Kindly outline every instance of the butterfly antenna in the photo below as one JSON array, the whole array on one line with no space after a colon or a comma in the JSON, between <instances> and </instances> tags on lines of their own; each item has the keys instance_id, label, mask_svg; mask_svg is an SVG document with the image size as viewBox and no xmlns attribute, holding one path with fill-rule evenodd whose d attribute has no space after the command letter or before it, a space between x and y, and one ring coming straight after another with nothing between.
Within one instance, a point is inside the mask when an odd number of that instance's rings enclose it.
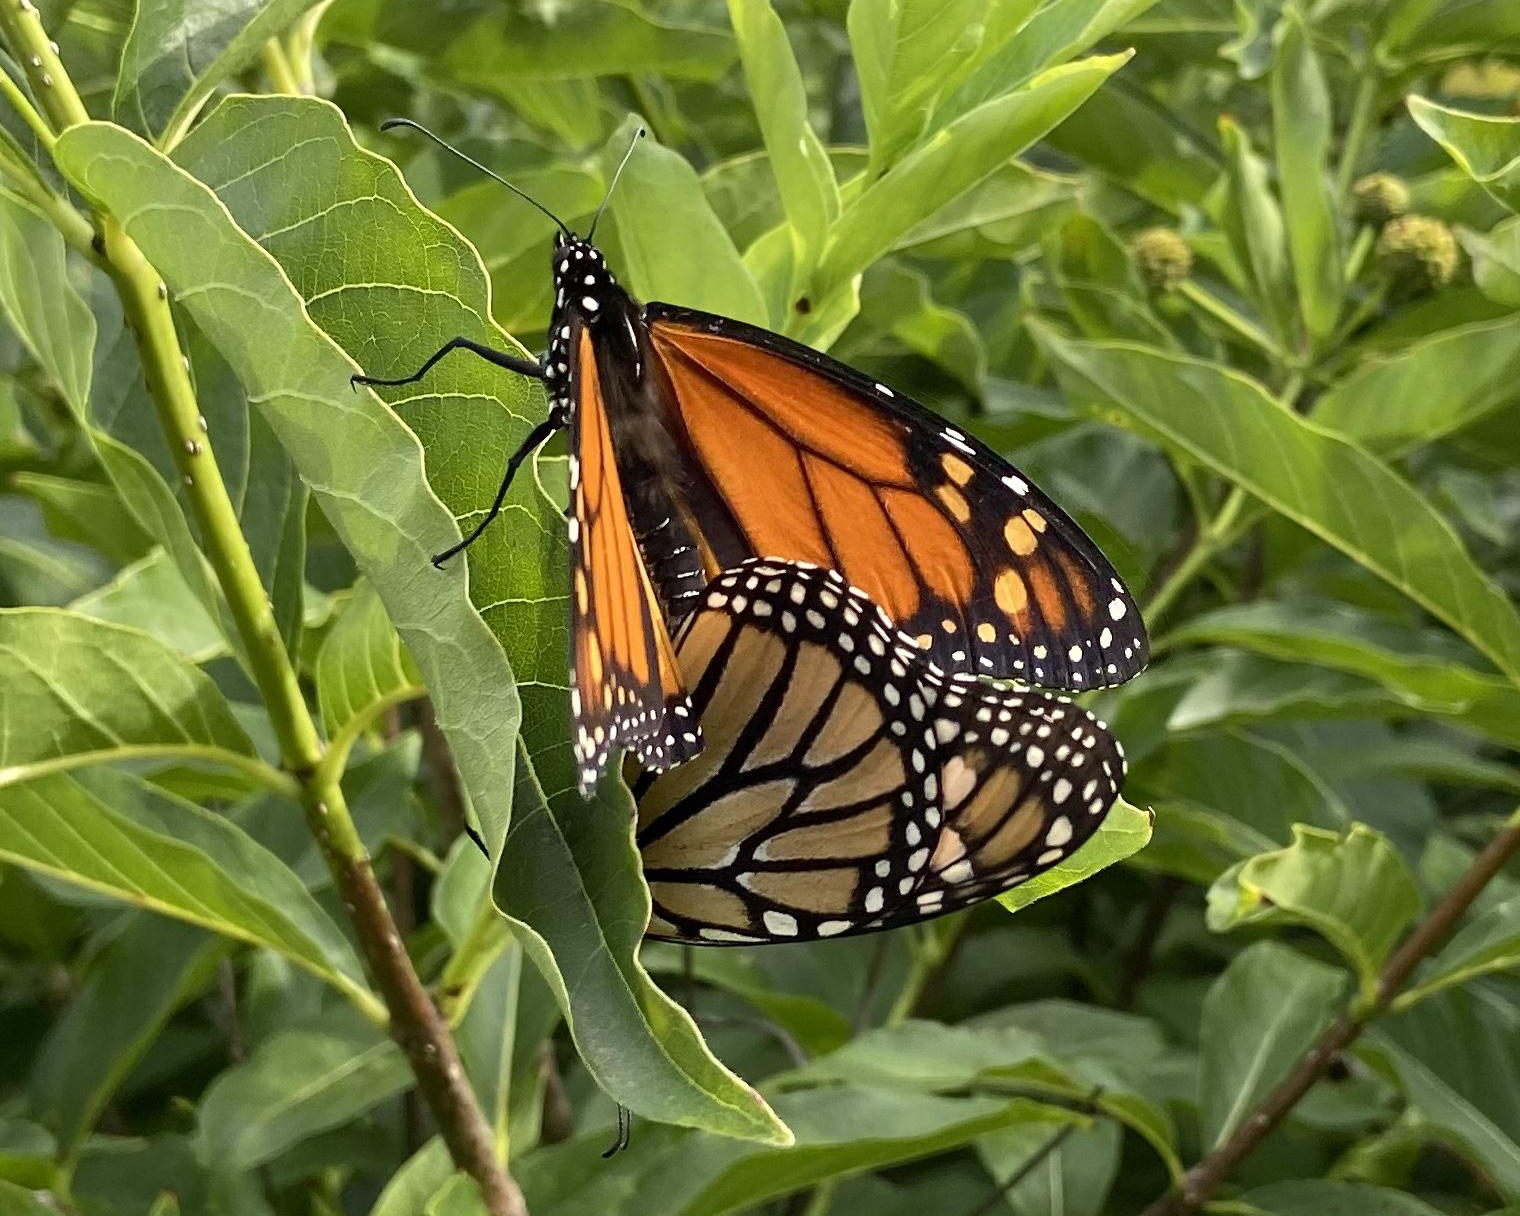
<instances>
[{"instance_id":1,"label":"butterfly antenna","mask_svg":"<svg viewBox=\"0 0 1520 1216\"><path fill-rule=\"evenodd\" d=\"M539 202L477 160L447 142L427 128L409 118L391 118L380 124L379 131L386 132L398 127L406 127L416 130L453 155L499 183L550 218L567 238L573 235L563 221Z\"/></svg>"},{"instance_id":2,"label":"butterfly antenna","mask_svg":"<svg viewBox=\"0 0 1520 1216\"><path fill-rule=\"evenodd\" d=\"M636 131L616 170L606 193L594 216L586 237L587 241L592 241L599 220L609 201L623 171L630 159L639 139L643 138L647 131L641 126Z\"/></svg>"}]
</instances>

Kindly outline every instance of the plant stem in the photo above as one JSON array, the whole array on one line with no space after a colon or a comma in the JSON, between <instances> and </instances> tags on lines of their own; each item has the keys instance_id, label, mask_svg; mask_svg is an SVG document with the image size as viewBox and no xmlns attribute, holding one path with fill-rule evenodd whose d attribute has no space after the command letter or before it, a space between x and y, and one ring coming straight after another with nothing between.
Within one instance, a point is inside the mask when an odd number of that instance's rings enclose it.
<instances>
[{"instance_id":1,"label":"plant stem","mask_svg":"<svg viewBox=\"0 0 1520 1216\"><path fill-rule=\"evenodd\" d=\"M1483 889L1520 849L1520 812L1516 813L1424 920L1410 934L1382 970L1374 998L1364 1007L1349 1010L1321 1036L1292 1072L1239 1127L1232 1137L1184 1174L1180 1189L1160 1197L1141 1216L1188 1216L1210 1199L1234 1170L1289 1113L1325 1073L1338 1054L1351 1045L1374 1018L1386 1011L1417 965L1440 944Z\"/></svg>"},{"instance_id":2,"label":"plant stem","mask_svg":"<svg viewBox=\"0 0 1520 1216\"><path fill-rule=\"evenodd\" d=\"M13 79L5 71L0 71L0 92L27 124L44 147L51 149L55 139L54 133Z\"/></svg>"},{"instance_id":3,"label":"plant stem","mask_svg":"<svg viewBox=\"0 0 1520 1216\"><path fill-rule=\"evenodd\" d=\"M199 527L202 544L224 594L278 741L283 765L298 781L307 824L317 840L389 1014L388 1029L407 1057L455 1163L475 1178L491 1216L525 1216L522 1196L495 1153L491 1129L468 1082L449 1030L413 967L345 801L337 772L323 763L324 750L225 485L195 397L163 282L115 217L97 215L104 258L135 340L152 399ZM0 0L0 33L27 70L54 128L59 132L90 119L29 0Z\"/></svg>"},{"instance_id":4,"label":"plant stem","mask_svg":"<svg viewBox=\"0 0 1520 1216\"><path fill-rule=\"evenodd\" d=\"M278 93L297 97L302 92L284 48L278 39L269 39L264 43L261 53L262 62L270 82Z\"/></svg>"},{"instance_id":5,"label":"plant stem","mask_svg":"<svg viewBox=\"0 0 1520 1216\"><path fill-rule=\"evenodd\" d=\"M1234 526L1247 500L1246 492L1237 486L1231 489L1213 517L1200 531L1192 546L1171 572L1142 611L1148 628L1154 633L1156 625L1200 571L1231 539Z\"/></svg>"},{"instance_id":6,"label":"plant stem","mask_svg":"<svg viewBox=\"0 0 1520 1216\"><path fill-rule=\"evenodd\" d=\"M1373 57L1370 53L1364 65L1353 104L1353 108L1336 173L1336 195L1343 200L1349 196L1363 147L1374 117L1378 95L1382 82Z\"/></svg>"}]
</instances>

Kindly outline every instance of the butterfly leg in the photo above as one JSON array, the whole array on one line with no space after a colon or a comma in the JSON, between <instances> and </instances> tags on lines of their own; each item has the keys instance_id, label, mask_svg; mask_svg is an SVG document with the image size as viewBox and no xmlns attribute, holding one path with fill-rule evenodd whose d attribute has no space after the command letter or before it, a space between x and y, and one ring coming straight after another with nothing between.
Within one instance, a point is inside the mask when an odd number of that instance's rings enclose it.
<instances>
[{"instance_id":1,"label":"butterfly leg","mask_svg":"<svg viewBox=\"0 0 1520 1216\"><path fill-rule=\"evenodd\" d=\"M567 416L563 410L555 407L544 421L534 427L517 450L508 460L504 476L492 505L481 521L458 543L430 559L435 567L442 568L443 563L472 544L499 514L518 467L528 456L567 424Z\"/></svg>"},{"instance_id":2,"label":"butterfly leg","mask_svg":"<svg viewBox=\"0 0 1520 1216\"><path fill-rule=\"evenodd\" d=\"M466 350L504 369L535 378L543 379L544 369L537 361L524 359L503 353L459 335L450 340L432 355L412 374L401 378L387 379L357 374L350 377L351 386L363 385L380 386L399 386L417 382L436 364L455 349Z\"/></svg>"}]
</instances>

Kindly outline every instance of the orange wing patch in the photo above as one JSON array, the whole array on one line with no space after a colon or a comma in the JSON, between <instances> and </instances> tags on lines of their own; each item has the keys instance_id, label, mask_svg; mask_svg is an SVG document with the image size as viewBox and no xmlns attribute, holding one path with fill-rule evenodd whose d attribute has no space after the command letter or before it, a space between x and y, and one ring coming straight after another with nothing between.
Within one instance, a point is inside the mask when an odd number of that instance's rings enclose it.
<instances>
[{"instance_id":1,"label":"orange wing patch","mask_svg":"<svg viewBox=\"0 0 1520 1216\"><path fill-rule=\"evenodd\" d=\"M646 312L651 349L671 386L671 431L685 438L692 461L727 519L693 517L725 567L752 556L807 562L841 571L946 671L1016 677L1047 686L1083 689L1121 683L1143 668L1149 653L1138 609L1101 554L1077 525L999 456L904 398L811 350L737 322L654 304ZM740 548L723 547L718 537L736 535Z\"/></svg>"},{"instance_id":2,"label":"orange wing patch","mask_svg":"<svg viewBox=\"0 0 1520 1216\"><path fill-rule=\"evenodd\" d=\"M580 334L575 367L575 430L571 465L572 639L571 695L579 785L583 795L592 792L615 749L626 746L647 769L659 770L688 758L701 749L701 728L694 717L669 636L631 528L589 335Z\"/></svg>"}]
</instances>

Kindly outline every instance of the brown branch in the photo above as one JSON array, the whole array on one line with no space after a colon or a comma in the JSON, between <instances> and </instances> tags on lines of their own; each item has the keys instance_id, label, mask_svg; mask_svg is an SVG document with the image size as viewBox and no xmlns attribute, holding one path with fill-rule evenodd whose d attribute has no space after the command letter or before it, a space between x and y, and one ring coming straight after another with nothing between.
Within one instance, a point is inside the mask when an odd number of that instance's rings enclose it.
<instances>
[{"instance_id":1,"label":"brown branch","mask_svg":"<svg viewBox=\"0 0 1520 1216\"><path fill-rule=\"evenodd\" d=\"M1520 849L1520 812L1483 850L1460 879L1395 952L1380 975L1376 995L1368 1007L1347 1012L1325 1032L1286 1079L1278 1085L1253 1114L1247 1118L1226 1142L1185 1173L1181 1187L1157 1199L1141 1216L1185 1216L1196 1211L1215 1194L1237 1166L1289 1115L1295 1106L1324 1075L1336 1057L1351 1045L1374 1018L1386 1011L1417 965L1441 943L1486 885Z\"/></svg>"}]
</instances>

